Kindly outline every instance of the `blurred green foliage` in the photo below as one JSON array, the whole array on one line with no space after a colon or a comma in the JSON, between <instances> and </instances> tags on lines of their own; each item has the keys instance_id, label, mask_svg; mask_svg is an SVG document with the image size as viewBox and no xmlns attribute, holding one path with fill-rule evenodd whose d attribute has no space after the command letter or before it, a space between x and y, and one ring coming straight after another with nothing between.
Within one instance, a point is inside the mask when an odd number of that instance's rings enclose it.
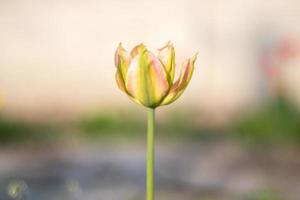
<instances>
[{"instance_id":1,"label":"blurred green foliage","mask_svg":"<svg viewBox=\"0 0 300 200\"><path fill-rule=\"evenodd\" d=\"M258 144L285 143L293 143L299 145L300 143L300 115L299 110L284 97L280 97L274 100L257 111L250 113L249 115L243 116L238 120L234 124L232 132L239 138L249 142Z\"/></svg>"},{"instance_id":2,"label":"blurred green foliage","mask_svg":"<svg viewBox=\"0 0 300 200\"><path fill-rule=\"evenodd\" d=\"M246 198L246 200L283 200L277 193L270 191L260 191L262 192L257 192L257 193L250 196L251 197Z\"/></svg>"},{"instance_id":3,"label":"blurred green foliage","mask_svg":"<svg viewBox=\"0 0 300 200\"><path fill-rule=\"evenodd\" d=\"M248 114L243 113L237 119L233 121L231 126L220 128L207 127L199 124L199 116L202 114L196 113L191 110L179 110L166 112L163 116L158 116L156 127L159 131L158 137L162 137L166 136L170 139L180 139L192 140L197 139L205 141L218 139L233 138L255 144L274 144L291 143L300 145L300 114L299 110L283 97L281 97ZM52 124L49 122L37 123L20 121L12 119L8 119L0 116L0 143L20 142L29 140L55 138L63 132L72 132L73 137L77 132L81 136L89 138L105 137L122 138L133 138L129 136L133 135L143 137L145 136L146 122L146 112L135 113L134 111L126 110L118 112L109 110L103 111L93 113L84 117L80 120L75 122L66 122L62 125Z\"/></svg>"},{"instance_id":4,"label":"blurred green foliage","mask_svg":"<svg viewBox=\"0 0 300 200\"><path fill-rule=\"evenodd\" d=\"M78 129L86 136L91 137L105 137L109 136L127 137L133 135L143 137L145 136L146 124L146 112L142 113L136 113L128 111L120 112L119 113L106 111L108 112L103 112L95 113L91 115L84 117L77 125ZM168 113L164 116L156 120L156 129L160 131L157 137L161 137L168 136L168 138L173 137L173 139L179 138L180 139L193 139L197 138L206 139L211 138L215 136L212 132L212 130L205 129L197 124L197 114L190 111L177 111Z\"/></svg>"},{"instance_id":5,"label":"blurred green foliage","mask_svg":"<svg viewBox=\"0 0 300 200\"><path fill-rule=\"evenodd\" d=\"M126 136L139 133L144 131L146 124L144 118L134 113L130 114L126 112L121 112L119 113L107 111L102 112L94 113L85 117L81 120L75 125L84 135L91 137L110 136L114 136L118 135L122 136Z\"/></svg>"},{"instance_id":6,"label":"blurred green foliage","mask_svg":"<svg viewBox=\"0 0 300 200\"><path fill-rule=\"evenodd\" d=\"M0 117L0 142L1 144L10 143L18 143L28 141L37 140L42 141L40 140L45 140L51 138L55 135L54 133L59 129L53 125L45 123L31 123L12 119L8 119L3 117Z\"/></svg>"}]
</instances>

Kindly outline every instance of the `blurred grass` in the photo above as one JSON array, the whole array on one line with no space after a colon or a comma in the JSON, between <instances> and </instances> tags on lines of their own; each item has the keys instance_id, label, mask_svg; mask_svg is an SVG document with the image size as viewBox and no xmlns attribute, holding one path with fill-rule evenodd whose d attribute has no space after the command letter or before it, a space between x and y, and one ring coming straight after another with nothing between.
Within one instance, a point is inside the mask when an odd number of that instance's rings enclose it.
<instances>
[{"instance_id":1,"label":"blurred grass","mask_svg":"<svg viewBox=\"0 0 300 200\"><path fill-rule=\"evenodd\" d=\"M284 97L279 97L268 104L256 111L250 113L241 117L235 122L233 126L232 131L237 138L241 139L250 143L261 144L265 145L274 143L278 143L280 144L284 143L300 145L300 114L298 109Z\"/></svg>"},{"instance_id":2,"label":"blurred grass","mask_svg":"<svg viewBox=\"0 0 300 200\"><path fill-rule=\"evenodd\" d=\"M134 113L130 115L124 111L119 113L108 111L96 112L87 116L83 117L75 126L86 136L91 137L112 136L114 137L118 135L123 136L134 135L144 131L146 124L143 116L139 116L138 114Z\"/></svg>"},{"instance_id":3,"label":"blurred grass","mask_svg":"<svg viewBox=\"0 0 300 200\"><path fill-rule=\"evenodd\" d=\"M162 137L166 136L171 139L201 140L205 141L228 138L253 144L272 144L280 143L295 144L300 147L300 115L299 110L283 97L280 97L257 109L249 113L243 113L228 126L221 128L208 127L198 124L202 113L196 113L191 110L180 110L167 112L157 120L157 129L159 133L158 137ZM51 124L50 122L36 123L32 123L5 118L0 116L0 143L8 143L21 142L31 140L38 141L56 137L67 130L74 135L79 132L79 136L94 139L105 137L118 138L133 138L128 136L145 137L146 121L146 115L144 112L138 113L127 110L119 112L109 110L103 111L104 110L92 113L83 117L79 120L75 122L69 122L63 125Z\"/></svg>"},{"instance_id":4,"label":"blurred grass","mask_svg":"<svg viewBox=\"0 0 300 200\"><path fill-rule=\"evenodd\" d=\"M272 191L260 191L262 192L258 192L255 194L251 195L251 196L246 198L245 200L285 200L283 199L276 193Z\"/></svg>"},{"instance_id":5,"label":"blurred grass","mask_svg":"<svg viewBox=\"0 0 300 200\"><path fill-rule=\"evenodd\" d=\"M51 124L46 122L44 123L38 123L19 121L21 120L10 119L0 116L0 142L1 144L22 143L30 141L45 141L51 138L58 136L54 133L58 133L59 128Z\"/></svg>"},{"instance_id":6,"label":"blurred grass","mask_svg":"<svg viewBox=\"0 0 300 200\"><path fill-rule=\"evenodd\" d=\"M80 120L77 126L81 133L88 137L115 137L122 138L130 136L141 137L145 137L146 123L146 112L138 113L128 111L120 112L119 113L106 111L97 113L87 116ZM197 124L198 116L197 118L198 113L194 113L191 111L184 111L180 110L175 112L170 112L156 120L156 129L160 131L156 136L162 138L166 136L170 139L194 139L198 138L206 141L217 136L220 136L220 134L214 134L214 130L208 129Z\"/></svg>"}]
</instances>

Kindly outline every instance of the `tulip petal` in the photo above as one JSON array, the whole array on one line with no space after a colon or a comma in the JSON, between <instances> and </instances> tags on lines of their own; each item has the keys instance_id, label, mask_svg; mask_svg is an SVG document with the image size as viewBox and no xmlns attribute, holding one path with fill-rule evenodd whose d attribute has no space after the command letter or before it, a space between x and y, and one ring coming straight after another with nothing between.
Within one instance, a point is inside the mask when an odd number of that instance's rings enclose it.
<instances>
[{"instance_id":1,"label":"tulip petal","mask_svg":"<svg viewBox=\"0 0 300 200\"><path fill-rule=\"evenodd\" d=\"M146 49L145 45L142 43L134 47L130 53L131 59L132 59L136 56L144 52Z\"/></svg>"},{"instance_id":2,"label":"tulip petal","mask_svg":"<svg viewBox=\"0 0 300 200\"><path fill-rule=\"evenodd\" d=\"M194 70L194 66L197 56L197 54L195 54L192 58L188 59L183 65L180 76L177 81L173 84L168 94L165 98L161 104L161 105L165 105L169 104L173 102L180 97L189 83L190 80L192 76Z\"/></svg>"},{"instance_id":3,"label":"tulip petal","mask_svg":"<svg viewBox=\"0 0 300 200\"><path fill-rule=\"evenodd\" d=\"M139 102L145 106L153 108L159 105L162 100L167 94L169 90L170 85L167 79L167 74L165 70L163 65L158 58L157 58L150 52L146 49L141 53L137 54L133 59L129 67L125 83L127 90L133 98L138 99Z\"/></svg>"},{"instance_id":4,"label":"tulip petal","mask_svg":"<svg viewBox=\"0 0 300 200\"><path fill-rule=\"evenodd\" d=\"M121 91L122 89L122 91L127 93L125 85L125 83L121 74L119 70L118 69L115 75L115 78L118 86Z\"/></svg>"},{"instance_id":5,"label":"tulip petal","mask_svg":"<svg viewBox=\"0 0 300 200\"><path fill-rule=\"evenodd\" d=\"M125 84L125 80L129 64L130 60L130 57L125 49L123 48L121 43L120 43L115 53L115 65L117 69L116 76L116 80L119 87L122 91L126 92Z\"/></svg>"},{"instance_id":6,"label":"tulip petal","mask_svg":"<svg viewBox=\"0 0 300 200\"><path fill-rule=\"evenodd\" d=\"M115 64L118 70L120 70L121 74L124 79L126 78L126 75L130 61L130 56L124 48L123 49L121 42L115 53Z\"/></svg>"},{"instance_id":7,"label":"tulip petal","mask_svg":"<svg viewBox=\"0 0 300 200\"><path fill-rule=\"evenodd\" d=\"M170 83L172 83L174 79L175 73L175 51L173 46L170 41L165 46L159 49L158 50L157 56L161 61L164 65L167 73L169 75Z\"/></svg>"}]
</instances>

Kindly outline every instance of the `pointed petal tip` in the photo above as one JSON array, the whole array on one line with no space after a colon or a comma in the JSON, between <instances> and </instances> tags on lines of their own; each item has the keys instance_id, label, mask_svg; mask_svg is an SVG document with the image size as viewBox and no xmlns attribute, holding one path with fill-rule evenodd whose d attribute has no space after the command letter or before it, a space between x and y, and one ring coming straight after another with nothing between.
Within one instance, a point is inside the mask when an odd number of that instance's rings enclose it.
<instances>
[{"instance_id":1,"label":"pointed petal tip","mask_svg":"<svg viewBox=\"0 0 300 200\"><path fill-rule=\"evenodd\" d=\"M172 46L173 45L171 41L169 39L164 47Z\"/></svg>"},{"instance_id":2,"label":"pointed petal tip","mask_svg":"<svg viewBox=\"0 0 300 200\"><path fill-rule=\"evenodd\" d=\"M161 51L167 48L174 48L172 42L170 41L168 41L164 46L158 49L158 51Z\"/></svg>"},{"instance_id":3,"label":"pointed petal tip","mask_svg":"<svg viewBox=\"0 0 300 200\"><path fill-rule=\"evenodd\" d=\"M199 52L196 52L190 59L194 64L199 54Z\"/></svg>"},{"instance_id":4,"label":"pointed petal tip","mask_svg":"<svg viewBox=\"0 0 300 200\"><path fill-rule=\"evenodd\" d=\"M172 46L173 48L173 43L169 40L167 43L168 46Z\"/></svg>"},{"instance_id":5,"label":"pointed petal tip","mask_svg":"<svg viewBox=\"0 0 300 200\"><path fill-rule=\"evenodd\" d=\"M138 44L139 45L134 46L133 51L139 51L145 49L147 49L145 44L142 42Z\"/></svg>"},{"instance_id":6,"label":"pointed petal tip","mask_svg":"<svg viewBox=\"0 0 300 200\"><path fill-rule=\"evenodd\" d=\"M117 50L126 51L126 50L123 46L122 42L119 42Z\"/></svg>"},{"instance_id":7,"label":"pointed petal tip","mask_svg":"<svg viewBox=\"0 0 300 200\"><path fill-rule=\"evenodd\" d=\"M198 57L199 53L200 52L196 52L193 56L193 58L197 59L196 58Z\"/></svg>"},{"instance_id":8,"label":"pointed petal tip","mask_svg":"<svg viewBox=\"0 0 300 200\"><path fill-rule=\"evenodd\" d=\"M141 47L142 47L146 48L146 44L145 46L144 42L142 42L136 46Z\"/></svg>"},{"instance_id":9,"label":"pointed petal tip","mask_svg":"<svg viewBox=\"0 0 300 200\"><path fill-rule=\"evenodd\" d=\"M145 47L144 43L141 43L137 45L131 50L130 54L133 59L136 55L143 53L146 49L147 51L146 45Z\"/></svg>"}]
</instances>

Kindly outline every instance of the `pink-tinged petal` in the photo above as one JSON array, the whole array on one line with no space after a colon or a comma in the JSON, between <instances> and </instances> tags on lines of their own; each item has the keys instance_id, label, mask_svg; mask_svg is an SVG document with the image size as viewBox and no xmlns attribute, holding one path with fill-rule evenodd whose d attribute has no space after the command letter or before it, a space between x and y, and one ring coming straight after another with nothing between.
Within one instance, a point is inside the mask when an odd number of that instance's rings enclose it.
<instances>
[{"instance_id":1,"label":"pink-tinged petal","mask_svg":"<svg viewBox=\"0 0 300 200\"><path fill-rule=\"evenodd\" d=\"M132 96L127 90L124 82L122 77L121 77L120 73L116 72L116 76L115 74L117 84L120 90L121 90L126 93L129 97L130 99L139 104L143 105L139 100L133 97Z\"/></svg>"},{"instance_id":2,"label":"pink-tinged petal","mask_svg":"<svg viewBox=\"0 0 300 200\"><path fill-rule=\"evenodd\" d=\"M133 48L130 53L131 59L134 59L135 57L136 56L143 53L146 49L145 45L142 43L138 45Z\"/></svg>"},{"instance_id":3,"label":"pink-tinged petal","mask_svg":"<svg viewBox=\"0 0 300 200\"><path fill-rule=\"evenodd\" d=\"M120 75L124 82L125 82L126 75L130 61L130 56L124 48L123 48L121 43L120 43L115 53L115 65L117 69L117 73L120 73Z\"/></svg>"},{"instance_id":4,"label":"pink-tinged petal","mask_svg":"<svg viewBox=\"0 0 300 200\"><path fill-rule=\"evenodd\" d=\"M197 54L195 54L192 58L188 59L183 65L180 76L177 81L173 84L167 96L166 96L161 104L161 105L165 105L169 104L173 102L180 97L189 83L191 79L194 70L194 66L197 56Z\"/></svg>"},{"instance_id":5,"label":"pink-tinged petal","mask_svg":"<svg viewBox=\"0 0 300 200\"><path fill-rule=\"evenodd\" d=\"M129 67L125 83L127 90L133 98L137 99L140 103L147 107L151 107L153 108L159 105L160 103L167 94L169 90L170 85L167 79L167 75L165 70L162 64L158 58L157 58L150 52L145 49L143 52L136 55L131 62Z\"/></svg>"},{"instance_id":6,"label":"pink-tinged petal","mask_svg":"<svg viewBox=\"0 0 300 200\"><path fill-rule=\"evenodd\" d=\"M157 57L160 59L164 66L168 75L169 75L170 83L172 83L174 79L175 71L175 51L173 46L170 41L165 46L159 49L158 48Z\"/></svg>"}]
</instances>

